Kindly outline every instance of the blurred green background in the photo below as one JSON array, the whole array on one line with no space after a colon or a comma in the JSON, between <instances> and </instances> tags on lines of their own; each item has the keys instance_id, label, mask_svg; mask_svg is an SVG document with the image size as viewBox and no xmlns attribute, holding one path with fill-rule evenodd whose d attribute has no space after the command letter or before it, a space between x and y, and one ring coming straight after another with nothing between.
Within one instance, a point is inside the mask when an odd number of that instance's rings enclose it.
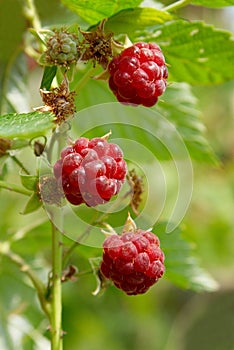
<instances>
[{"instance_id":1,"label":"blurred green background","mask_svg":"<svg viewBox=\"0 0 234 350\"><path fill-rule=\"evenodd\" d=\"M78 350L100 350L104 349L117 350L234 350L234 217L233 213L234 195L234 83L230 82L220 86L196 88L194 92L199 101L199 106L203 113L203 120L207 128L206 134L209 141L222 163L218 167L194 162L194 191L192 201L182 224L186 235L194 245L202 266L208 270L220 284L219 290L212 293L196 293L179 289L163 279L144 296L126 297L122 292L111 287L101 296L95 297L91 294L96 288L95 277L91 274L83 277L74 282L64 283L64 306L63 321L65 334L64 339L64 348ZM38 302L30 283L8 259L0 257L0 350L18 350L18 344L23 343L22 350L49 350L47 325L39 308ZM26 202L22 196L1 190L0 215L0 239L5 240L17 232L23 237L13 244L14 251L23 255L26 260L33 263L34 268L45 281L49 270L50 256L50 226L45 222L46 216L42 210L26 216L20 215ZM9 35L9 56L15 41L19 41L24 21L19 15L20 2L13 0L6 1L0 0L1 13L0 32L4 31L4 21L20 29L4 35ZM189 7L181 13L183 17L194 19L203 19L221 28L232 29L233 22L227 18L233 18L234 7L223 10L212 10ZM73 16L68 10L65 14L58 1L37 0L36 3L44 23L56 21L65 22L66 16ZM89 269L87 258L101 252L81 245L77 250L71 262L82 270ZM15 167L11 162L8 166L11 181L15 180ZM6 19L3 14L11 12L11 18ZM7 57L2 57L2 71ZM65 244L70 244L69 240L65 237ZM33 227L34 223L40 224L38 228ZM34 96L35 101L39 101L39 96ZM36 80L32 74L31 80ZM27 164L30 168L30 158ZM23 151L19 156L24 157ZM20 230L24 226L25 232Z\"/></svg>"}]
</instances>

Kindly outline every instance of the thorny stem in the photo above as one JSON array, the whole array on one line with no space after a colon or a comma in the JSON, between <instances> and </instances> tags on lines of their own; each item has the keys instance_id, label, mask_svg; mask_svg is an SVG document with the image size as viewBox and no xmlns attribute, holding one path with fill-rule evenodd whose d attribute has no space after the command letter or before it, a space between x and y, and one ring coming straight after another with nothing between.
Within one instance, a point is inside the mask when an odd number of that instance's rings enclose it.
<instances>
[{"instance_id":1,"label":"thorny stem","mask_svg":"<svg viewBox=\"0 0 234 350\"><path fill-rule=\"evenodd\" d=\"M10 183L0 180L0 188L2 188L15 192L25 195L29 196L33 193L32 192L18 185L11 183Z\"/></svg>"},{"instance_id":2,"label":"thorny stem","mask_svg":"<svg viewBox=\"0 0 234 350\"><path fill-rule=\"evenodd\" d=\"M163 8L162 11L169 12L171 12L183 7L187 5L192 1L190 0L180 0L176 2Z\"/></svg>"},{"instance_id":3,"label":"thorny stem","mask_svg":"<svg viewBox=\"0 0 234 350\"><path fill-rule=\"evenodd\" d=\"M51 313L51 350L63 350L62 331L62 288L61 284L62 284L61 280L62 274L62 235L52 223L52 290Z\"/></svg>"},{"instance_id":4,"label":"thorny stem","mask_svg":"<svg viewBox=\"0 0 234 350\"><path fill-rule=\"evenodd\" d=\"M45 287L41 281L27 263L18 255L14 253L10 250L9 242L5 242L0 244L0 253L8 258L14 263L18 266L19 266L21 271L25 273L29 278L37 291L38 299L39 297L40 304L47 317L50 318L50 311L49 304L46 300L45 298L45 294L46 290Z\"/></svg>"},{"instance_id":5,"label":"thorny stem","mask_svg":"<svg viewBox=\"0 0 234 350\"><path fill-rule=\"evenodd\" d=\"M30 175L30 172L26 169L21 161L15 156L11 156L11 158L24 172L28 175Z\"/></svg>"}]
</instances>

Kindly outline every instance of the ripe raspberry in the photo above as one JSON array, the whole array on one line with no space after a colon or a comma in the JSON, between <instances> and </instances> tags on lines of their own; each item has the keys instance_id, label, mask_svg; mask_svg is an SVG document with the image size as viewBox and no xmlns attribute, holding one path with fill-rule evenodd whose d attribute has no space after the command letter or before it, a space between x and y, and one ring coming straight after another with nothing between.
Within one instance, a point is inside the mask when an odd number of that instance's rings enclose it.
<instances>
[{"instance_id":1,"label":"ripe raspberry","mask_svg":"<svg viewBox=\"0 0 234 350\"><path fill-rule=\"evenodd\" d=\"M73 145L68 146L61 151L61 158L55 163L53 168L55 177L61 186L68 201L74 205L78 205L84 203L89 206L95 206L99 204L103 204L108 201L119 192L125 179L127 168L125 161L123 159L123 154L118 145L109 143L103 138L94 138L90 140L83 137L75 141Z\"/></svg>"},{"instance_id":2,"label":"ripe raspberry","mask_svg":"<svg viewBox=\"0 0 234 350\"><path fill-rule=\"evenodd\" d=\"M100 269L103 275L107 278L113 281L114 285L129 295L143 294L154 284L161 278L165 271L164 262L164 255L160 247L160 243L158 237L154 234L148 231L137 229L133 232L126 232L121 235L112 235L105 239L103 246L103 258Z\"/></svg>"},{"instance_id":3,"label":"ripe raspberry","mask_svg":"<svg viewBox=\"0 0 234 350\"><path fill-rule=\"evenodd\" d=\"M119 102L130 104L143 105L147 107L150 107L157 103L159 96L163 94L166 88L166 80L168 76L168 73L163 54L159 46L153 43L149 43L139 42L126 49L118 56L114 57L107 67L110 74L109 82L109 86L117 98Z\"/></svg>"}]
</instances>

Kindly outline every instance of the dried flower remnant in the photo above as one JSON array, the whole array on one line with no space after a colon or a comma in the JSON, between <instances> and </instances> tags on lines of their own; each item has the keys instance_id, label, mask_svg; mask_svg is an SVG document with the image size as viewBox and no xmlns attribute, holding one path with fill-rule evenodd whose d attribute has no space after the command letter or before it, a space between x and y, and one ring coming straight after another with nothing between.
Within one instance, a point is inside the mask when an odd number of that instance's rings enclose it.
<instances>
[{"instance_id":1,"label":"dried flower remnant","mask_svg":"<svg viewBox=\"0 0 234 350\"><path fill-rule=\"evenodd\" d=\"M62 82L59 87L51 89L52 90L48 91L41 89L40 92L43 101L45 105L40 107L34 108L34 110L45 112L52 112L55 116L55 123L60 124L70 117L74 115L75 111L74 96L75 92L69 92L68 82L65 76Z\"/></svg>"},{"instance_id":2,"label":"dried flower remnant","mask_svg":"<svg viewBox=\"0 0 234 350\"><path fill-rule=\"evenodd\" d=\"M11 147L11 141L5 138L0 138L0 157L1 157L7 154L7 152Z\"/></svg>"},{"instance_id":3,"label":"dried flower remnant","mask_svg":"<svg viewBox=\"0 0 234 350\"><path fill-rule=\"evenodd\" d=\"M103 20L97 28L96 31L90 32L85 32L80 30L80 31L84 38L84 40L81 45L83 46L84 50L83 55L82 53L81 59L85 61L93 60L94 67L97 61L104 69L107 67L110 57L112 57L112 39L113 33L104 33L104 27L106 20Z\"/></svg>"},{"instance_id":4,"label":"dried flower remnant","mask_svg":"<svg viewBox=\"0 0 234 350\"><path fill-rule=\"evenodd\" d=\"M132 192L131 205L132 209L135 214L139 214L138 211L139 206L142 201L142 200L141 196L144 191L144 189L142 177L138 176L136 173L135 169L131 169L133 170L130 170L127 176L127 179L130 185Z\"/></svg>"},{"instance_id":5,"label":"dried flower remnant","mask_svg":"<svg viewBox=\"0 0 234 350\"><path fill-rule=\"evenodd\" d=\"M40 182L38 188L38 194L42 201L47 204L52 205L54 204L58 206L61 206L62 202L63 197L64 199L64 194L55 178L52 176L47 175L49 176L40 177Z\"/></svg>"}]
</instances>

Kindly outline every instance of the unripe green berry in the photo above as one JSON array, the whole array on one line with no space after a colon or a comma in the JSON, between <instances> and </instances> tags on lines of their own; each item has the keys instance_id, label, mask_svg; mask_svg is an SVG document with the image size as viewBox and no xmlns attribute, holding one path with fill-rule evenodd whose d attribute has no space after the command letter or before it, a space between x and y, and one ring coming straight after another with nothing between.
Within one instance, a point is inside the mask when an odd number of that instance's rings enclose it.
<instances>
[{"instance_id":1,"label":"unripe green berry","mask_svg":"<svg viewBox=\"0 0 234 350\"><path fill-rule=\"evenodd\" d=\"M66 66L76 62L79 58L80 54L79 43L78 36L73 33L69 33L65 31L60 31L54 32L54 35L49 38L47 42L47 49L45 53L45 59L47 64Z\"/></svg>"}]
</instances>

